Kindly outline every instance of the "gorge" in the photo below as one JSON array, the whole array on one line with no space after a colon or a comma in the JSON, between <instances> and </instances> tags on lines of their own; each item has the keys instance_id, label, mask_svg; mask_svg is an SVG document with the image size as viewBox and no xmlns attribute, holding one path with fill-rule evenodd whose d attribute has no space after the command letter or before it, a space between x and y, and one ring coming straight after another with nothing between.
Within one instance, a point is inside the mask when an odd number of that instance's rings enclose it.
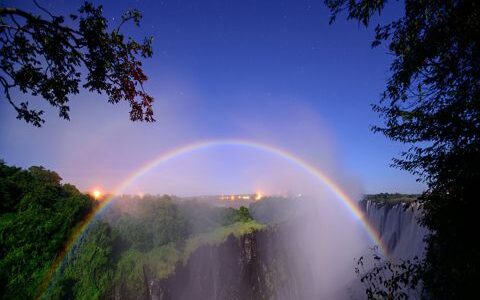
<instances>
[{"instance_id":1,"label":"gorge","mask_svg":"<svg viewBox=\"0 0 480 300\"><path fill-rule=\"evenodd\" d=\"M288 243L283 237L292 233L293 222L284 222L237 237L231 235L222 243L201 246L191 254L186 263L178 263L173 272L166 279L148 278L146 283L148 287L147 299L318 299L319 294L324 299L364 299L364 292L358 282L352 282L345 284L344 288L326 292L314 289L316 278L312 276L301 276L312 271L307 263L295 258L293 254L302 252L302 245L297 243ZM378 201L367 198L360 203L366 215L379 232L386 246L392 259L408 259L422 255L424 246L423 238L428 233L417 221L420 214L419 205L416 201ZM258 211L258 204L252 204L250 208L251 213L264 221L268 217ZM270 216L270 224L282 217L278 215ZM284 215L286 210L278 210Z\"/></svg>"}]
</instances>

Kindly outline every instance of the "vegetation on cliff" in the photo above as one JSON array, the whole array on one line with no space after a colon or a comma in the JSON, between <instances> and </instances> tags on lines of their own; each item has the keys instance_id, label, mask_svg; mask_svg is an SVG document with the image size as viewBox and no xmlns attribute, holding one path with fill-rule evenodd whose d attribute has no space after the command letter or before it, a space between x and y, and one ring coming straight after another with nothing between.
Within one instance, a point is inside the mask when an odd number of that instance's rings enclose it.
<instances>
[{"instance_id":1,"label":"vegetation on cliff","mask_svg":"<svg viewBox=\"0 0 480 300\"><path fill-rule=\"evenodd\" d=\"M125 197L114 200L110 206L91 223L55 272L52 280L41 296L47 299L93 299L113 297L118 292L136 297L147 292L147 278L162 279L173 271L178 263L186 263L190 254L202 245L222 243L231 235L239 237L247 233L262 229L262 225L253 220L247 208L243 207L239 209L214 207L197 201L176 201L168 196L147 196L143 198ZM95 200L79 192L74 186L61 183L60 175L40 167L32 167L27 170L9 166L0 162L0 194L2 198L0 217L0 281L1 299L26 299L35 297L41 283L51 269L55 259L62 249L73 231L97 204Z\"/></svg>"},{"instance_id":2,"label":"vegetation on cliff","mask_svg":"<svg viewBox=\"0 0 480 300\"><path fill-rule=\"evenodd\" d=\"M119 293L129 298L148 294L148 283L150 279L162 279L171 274L179 263L186 263L190 255L199 247L206 244L219 244L231 235L240 236L263 227L251 218L247 209L243 207L239 209L213 207L200 202L184 201L175 201L169 196L149 196L142 198L132 198L118 199L88 231L75 252L64 263L46 294L46 298L56 298L67 291L76 299L91 299L109 297Z\"/></svg>"},{"instance_id":3,"label":"vegetation on cliff","mask_svg":"<svg viewBox=\"0 0 480 300\"><path fill-rule=\"evenodd\" d=\"M372 201L378 203L392 204L403 203L411 203L419 200L420 195L416 194L410 194L390 193L381 193L377 194L366 194L362 200L365 201Z\"/></svg>"},{"instance_id":4,"label":"vegetation on cliff","mask_svg":"<svg viewBox=\"0 0 480 300\"><path fill-rule=\"evenodd\" d=\"M0 219L0 271L0 289L4 299L23 299L30 298L34 295L36 288L49 270L55 258L76 225L95 206L95 201L78 191L74 186L67 184L62 184L60 176L41 167L31 167L26 170L6 165L3 161L0 161L0 192L1 204Z\"/></svg>"}]
</instances>

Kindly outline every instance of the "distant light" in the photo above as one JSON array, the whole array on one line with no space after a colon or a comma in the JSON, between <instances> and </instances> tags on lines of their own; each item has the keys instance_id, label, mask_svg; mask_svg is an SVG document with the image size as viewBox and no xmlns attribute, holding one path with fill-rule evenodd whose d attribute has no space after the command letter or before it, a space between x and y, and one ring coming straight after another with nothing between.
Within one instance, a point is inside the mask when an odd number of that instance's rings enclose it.
<instances>
[{"instance_id":1,"label":"distant light","mask_svg":"<svg viewBox=\"0 0 480 300\"><path fill-rule=\"evenodd\" d=\"M102 192L98 189L96 189L92 191L92 195L96 200L100 198L102 196Z\"/></svg>"},{"instance_id":2,"label":"distant light","mask_svg":"<svg viewBox=\"0 0 480 300\"><path fill-rule=\"evenodd\" d=\"M257 192L255 195L255 200L260 200L263 196L261 193Z\"/></svg>"}]
</instances>

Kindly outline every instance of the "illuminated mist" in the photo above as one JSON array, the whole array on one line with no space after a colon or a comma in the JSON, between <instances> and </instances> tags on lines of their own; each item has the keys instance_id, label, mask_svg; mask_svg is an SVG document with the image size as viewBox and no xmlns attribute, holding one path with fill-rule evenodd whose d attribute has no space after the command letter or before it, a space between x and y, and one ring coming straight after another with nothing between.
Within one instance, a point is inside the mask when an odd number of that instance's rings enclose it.
<instances>
[{"instance_id":1,"label":"illuminated mist","mask_svg":"<svg viewBox=\"0 0 480 300\"><path fill-rule=\"evenodd\" d=\"M292 216L277 234L275 245L269 251L282 253L282 257L289 269L290 280L288 285L278 290L276 297L280 299L287 299L293 296L303 299L333 298L338 299L347 298L353 293L350 289L355 279L355 259L363 254L372 241L363 224L344 203L320 180L289 160L258 149L227 144L189 152L172 158L153 168L121 191L123 193L143 196L149 194L167 194L180 197L215 196L238 194L259 194L266 195L269 201L289 201L285 208L292 211ZM274 145L297 155L326 174L330 178L352 199L360 200L362 193L361 185L355 177L342 167L331 140L318 119L311 115L307 109L290 108L274 112L277 122L270 122L267 127L251 122L242 123L244 132L243 139ZM170 149L177 147L179 143L174 143ZM122 210L132 210L131 206ZM251 211L255 218L255 211Z\"/></svg>"}]
</instances>

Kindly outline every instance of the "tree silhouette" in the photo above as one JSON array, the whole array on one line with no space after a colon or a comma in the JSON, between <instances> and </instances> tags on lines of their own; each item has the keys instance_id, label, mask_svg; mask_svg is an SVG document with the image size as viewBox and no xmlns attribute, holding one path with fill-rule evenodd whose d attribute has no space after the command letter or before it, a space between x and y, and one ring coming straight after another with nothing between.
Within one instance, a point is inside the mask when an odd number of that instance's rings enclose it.
<instances>
[{"instance_id":1,"label":"tree silhouette","mask_svg":"<svg viewBox=\"0 0 480 300\"><path fill-rule=\"evenodd\" d=\"M434 299L467 299L476 293L476 282L480 275L480 248L469 232L474 227L478 210L477 187L480 182L480 5L477 1L443 0L404 0L405 12L403 16L389 23L376 26L373 47L385 43L393 57L390 69L391 74L379 104L373 107L384 120L384 125L372 127L375 132L381 132L391 139L411 145L410 149L393 160L393 165L413 173L427 183L428 189L422 196L423 212L422 222L430 229L425 258L418 270L427 294ZM369 26L375 14L380 14L386 5L387 0L324 0L331 13L332 23L340 12L347 12L347 18L356 20L365 26Z\"/></svg>"},{"instance_id":2,"label":"tree silhouette","mask_svg":"<svg viewBox=\"0 0 480 300\"><path fill-rule=\"evenodd\" d=\"M12 7L0 7L0 81L6 100L17 113L17 118L39 127L44 123L43 110L32 109L27 101L15 99L12 94L13 88L24 94L29 94L43 98L50 105L59 109L59 117L69 120L69 99L71 95L79 93L80 85L91 92L106 93L109 103L128 102L130 106L130 120L154 122L152 106L154 98L144 91L143 84L147 79L139 59L152 57L152 38L147 38L142 42L138 42L131 38L123 35L120 30L125 23L132 22L138 27L141 17L140 11L130 10L123 14L117 27L110 27L107 20L103 15L102 7L86 2L80 7L77 14L69 14L67 26L65 17L54 15L34 1L41 14L37 15Z\"/></svg>"}]
</instances>

